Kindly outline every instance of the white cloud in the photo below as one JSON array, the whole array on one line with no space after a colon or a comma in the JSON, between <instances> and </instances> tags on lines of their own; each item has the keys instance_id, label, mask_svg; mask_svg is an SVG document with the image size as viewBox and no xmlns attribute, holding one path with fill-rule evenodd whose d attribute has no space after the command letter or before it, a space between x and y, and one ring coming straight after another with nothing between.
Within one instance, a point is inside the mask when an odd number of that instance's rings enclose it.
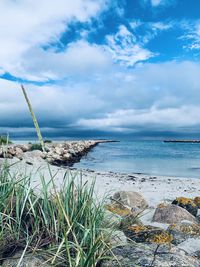
<instances>
[{"instance_id":1,"label":"white cloud","mask_svg":"<svg viewBox=\"0 0 200 267\"><path fill-rule=\"evenodd\" d=\"M162 6L167 6L175 4L177 1L178 0L143 0L143 3L148 4L150 3L152 7L156 8Z\"/></svg>"},{"instance_id":2,"label":"white cloud","mask_svg":"<svg viewBox=\"0 0 200 267\"><path fill-rule=\"evenodd\" d=\"M49 4L48 0L35 1L33 0L19 0L15 1L9 0L0 0L0 7L1 12L0 23L0 41L1 45L0 54L0 68L11 73L18 72L19 77L21 71L24 75L26 73L26 69L24 69L24 64L31 65L31 53L37 54L40 47L51 43L59 41L60 36L67 28L68 22L77 21L85 22L89 20L107 7L107 0L96 0L98 1L86 0L83 1L79 0L58 0ZM53 75L50 70L46 76ZM27 56L30 59L27 61Z\"/></svg>"},{"instance_id":3,"label":"white cloud","mask_svg":"<svg viewBox=\"0 0 200 267\"><path fill-rule=\"evenodd\" d=\"M157 22L153 23L149 23L149 26L153 28L153 30L158 30L162 31L164 30L168 30L173 27L173 22L167 22L169 23L161 22Z\"/></svg>"},{"instance_id":4,"label":"white cloud","mask_svg":"<svg viewBox=\"0 0 200 267\"><path fill-rule=\"evenodd\" d=\"M82 127L93 128L101 130L118 131L133 131L139 128L149 129L154 130L152 129L176 130L180 127L192 127L200 124L200 108L195 106L183 106L179 108L165 108L163 109L152 107L150 109L140 110L132 109L124 110L119 110L115 112L107 114L104 118L90 119L81 119L77 124Z\"/></svg>"},{"instance_id":5,"label":"white cloud","mask_svg":"<svg viewBox=\"0 0 200 267\"><path fill-rule=\"evenodd\" d=\"M175 3L177 0L150 0L153 7L163 6L167 6Z\"/></svg>"},{"instance_id":6,"label":"white cloud","mask_svg":"<svg viewBox=\"0 0 200 267\"><path fill-rule=\"evenodd\" d=\"M76 83L69 81L60 85L52 85L40 86L26 85L27 91L42 128L57 128L61 127L66 129L70 127L81 130L82 128L119 131L134 131L141 127L148 130L154 128L168 130L172 129L175 130L179 127L200 127L200 112L199 105L200 93L199 89L200 79L200 63L188 62L168 62L157 64L145 64L129 70L124 71L122 68L113 66L109 69L100 71L98 77L90 76L87 81L77 80ZM0 113L1 127L32 127L32 122L19 85L13 82L0 79Z\"/></svg>"},{"instance_id":7,"label":"white cloud","mask_svg":"<svg viewBox=\"0 0 200 267\"><path fill-rule=\"evenodd\" d=\"M118 61L125 65L129 66L133 66L134 65L138 62L140 61L144 61L154 56L152 52L147 49L143 48L141 44L138 41L135 35L130 32L124 25L120 25L118 32L114 35L108 35L107 38L107 46L108 50L112 53L114 61Z\"/></svg>"},{"instance_id":8,"label":"white cloud","mask_svg":"<svg viewBox=\"0 0 200 267\"><path fill-rule=\"evenodd\" d=\"M186 44L184 44L183 48L191 50L199 50L200 48L200 21L198 20L196 21L183 21L180 23L180 27L184 30L184 34L179 39L186 41Z\"/></svg>"},{"instance_id":9,"label":"white cloud","mask_svg":"<svg viewBox=\"0 0 200 267\"><path fill-rule=\"evenodd\" d=\"M110 67L112 63L111 56L105 50L103 47L94 44L90 44L87 42L82 40L70 44L65 50L58 53L53 50L44 50L40 48L34 48L23 54L20 66L15 66L12 69L12 74L19 77L30 80L37 81L57 80L65 78L69 78L73 75L77 79L85 75L90 74L90 75L94 74L98 71L105 70Z\"/></svg>"},{"instance_id":10,"label":"white cloud","mask_svg":"<svg viewBox=\"0 0 200 267\"><path fill-rule=\"evenodd\" d=\"M151 0L151 2L152 6L156 6L160 5L163 1L164 0Z\"/></svg>"},{"instance_id":11,"label":"white cloud","mask_svg":"<svg viewBox=\"0 0 200 267\"><path fill-rule=\"evenodd\" d=\"M166 31L174 27L174 21L162 21L154 22L148 21L150 22L144 21L146 22L139 20L131 20L129 24L134 33L136 31L138 43L140 43L140 46L144 47L145 45L149 43L149 41L153 39L157 36L164 31ZM138 29L141 30L142 34L139 33ZM158 54L158 53L156 54L157 56ZM154 55L155 56L155 52Z\"/></svg>"}]
</instances>

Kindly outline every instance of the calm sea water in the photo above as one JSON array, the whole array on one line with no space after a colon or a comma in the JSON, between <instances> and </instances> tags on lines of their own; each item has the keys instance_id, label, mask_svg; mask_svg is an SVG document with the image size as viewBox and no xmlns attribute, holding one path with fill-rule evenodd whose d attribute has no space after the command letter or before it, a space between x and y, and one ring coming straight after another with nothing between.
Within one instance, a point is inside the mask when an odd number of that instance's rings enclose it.
<instances>
[{"instance_id":1,"label":"calm sea water","mask_svg":"<svg viewBox=\"0 0 200 267\"><path fill-rule=\"evenodd\" d=\"M74 165L74 167L86 169L90 169L102 171L127 172L142 173L152 175L166 175L170 176L193 177L200 178L200 144L184 143L165 143L161 141L143 141L123 140L117 143L108 143L100 144L96 147L84 157L82 158L80 162Z\"/></svg>"}]
</instances>

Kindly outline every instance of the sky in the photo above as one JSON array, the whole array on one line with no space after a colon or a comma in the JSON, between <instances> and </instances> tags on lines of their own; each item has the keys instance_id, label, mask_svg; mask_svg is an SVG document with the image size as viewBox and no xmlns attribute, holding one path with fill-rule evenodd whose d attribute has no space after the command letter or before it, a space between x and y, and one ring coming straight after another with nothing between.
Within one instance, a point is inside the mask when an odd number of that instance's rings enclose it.
<instances>
[{"instance_id":1,"label":"sky","mask_svg":"<svg viewBox=\"0 0 200 267\"><path fill-rule=\"evenodd\" d=\"M34 132L33 124L19 84L24 84L42 130L46 134L62 135L105 132L106 133L133 134L139 132L147 133L172 132L200 132L200 126L200 0L72 0L58 0L54 1L44 0L37 1L31 0L0 0L0 7L1 14L0 19L0 133L20 133L27 135Z\"/></svg>"}]
</instances>

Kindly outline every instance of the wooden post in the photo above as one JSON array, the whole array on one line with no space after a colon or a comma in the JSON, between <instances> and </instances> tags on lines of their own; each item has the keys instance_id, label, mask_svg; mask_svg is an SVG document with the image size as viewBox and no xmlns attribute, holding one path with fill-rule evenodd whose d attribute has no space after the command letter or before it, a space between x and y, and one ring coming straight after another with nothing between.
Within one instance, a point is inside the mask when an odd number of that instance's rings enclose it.
<instances>
[{"instance_id":1,"label":"wooden post","mask_svg":"<svg viewBox=\"0 0 200 267\"><path fill-rule=\"evenodd\" d=\"M42 136L39 126L37 119L35 115L32 107L26 92L24 87L22 84L21 87L23 93L28 106L30 112L33 120L34 125L36 129L37 135L40 143L42 147L42 150L45 151L45 146Z\"/></svg>"}]
</instances>

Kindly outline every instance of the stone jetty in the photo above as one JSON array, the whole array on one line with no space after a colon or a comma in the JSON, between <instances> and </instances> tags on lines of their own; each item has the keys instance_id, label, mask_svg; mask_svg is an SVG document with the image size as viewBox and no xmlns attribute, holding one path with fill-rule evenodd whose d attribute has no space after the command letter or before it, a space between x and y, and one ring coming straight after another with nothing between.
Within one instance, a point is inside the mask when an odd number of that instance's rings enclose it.
<instances>
[{"instance_id":1,"label":"stone jetty","mask_svg":"<svg viewBox=\"0 0 200 267\"><path fill-rule=\"evenodd\" d=\"M76 162L80 161L81 157L87 154L90 150L96 146L101 143L117 142L113 140L87 140L83 141L68 141L61 143L45 143L45 151L42 151L40 144L13 144L6 146L0 146L0 158L7 158L11 159L13 158L17 158L21 160L28 159L28 163L32 164L30 163L35 159L39 160L42 159L46 159L50 164L60 166L72 166Z\"/></svg>"},{"instance_id":2,"label":"stone jetty","mask_svg":"<svg viewBox=\"0 0 200 267\"><path fill-rule=\"evenodd\" d=\"M177 140L171 139L173 140L164 140L164 142L169 143L200 143L200 140Z\"/></svg>"}]
</instances>

